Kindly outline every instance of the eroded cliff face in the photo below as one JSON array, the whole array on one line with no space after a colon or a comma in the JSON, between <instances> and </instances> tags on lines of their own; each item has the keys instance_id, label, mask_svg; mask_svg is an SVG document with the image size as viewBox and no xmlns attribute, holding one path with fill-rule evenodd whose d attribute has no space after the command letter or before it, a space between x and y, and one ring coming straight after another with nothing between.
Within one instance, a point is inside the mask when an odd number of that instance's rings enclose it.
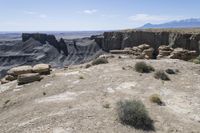
<instances>
[{"instance_id":1,"label":"eroded cliff face","mask_svg":"<svg viewBox=\"0 0 200 133\"><path fill-rule=\"evenodd\" d=\"M168 45L174 48L180 47L183 48L190 50L196 50L198 54L199 52L200 54L200 32L198 33L183 33L179 32L163 31L149 31L135 30L133 31L125 31L109 32L105 32L102 38L102 42L98 44L102 47L102 49L106 51L123 49L127 47L131 47L140 45L145 43L148 44L155 49L162 45ZM98 42L100 42L99 39L98 37Z\"/></svg>"}]
</instances>

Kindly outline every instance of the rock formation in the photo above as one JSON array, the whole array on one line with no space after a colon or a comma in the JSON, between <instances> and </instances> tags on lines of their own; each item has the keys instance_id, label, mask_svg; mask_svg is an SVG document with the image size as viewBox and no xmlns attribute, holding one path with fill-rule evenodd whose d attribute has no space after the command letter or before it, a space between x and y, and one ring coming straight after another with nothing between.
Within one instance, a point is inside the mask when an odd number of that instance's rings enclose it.
<instances>
[{"instance_id":1,"label":"rock formation","mask_svg":"<svg viewBox=\"0 0 200 133\"><path fill-rule=\"evenodd\" d=\"M63 52L67 57L68 54L68 50L67 45L64 40L64 39L61 38L59 42L57 40L55 36L54 35L50 35L37 33L23 33L22 36L22 41L25 42L32 38L33 39L37 40L38 41L43 44L44 44L48 43L56 48L59 52L59 54L62 50Z\"/></svg>"},{"instance_id":2,"label":"rock formation","mask_svg":"<svg viewBox=\"0 0 200 133\"><path fill-rule=\"evenodd\" d=\"M111 50L118 50L123 49L127 47L131 47L140 45L145 43L150 45L150 46L156 50L157 50L159 46L164 45L168 45L174 48L179 48L177 47L183 48L189 50L194 50L198 52L196 53L200 53L200 33L198 32L194 32L194 33L185 31L171 30L173 31L167 30L128 30L126 31L125 31L105 32L101 38L100 37L96 37L96 42L101 46L103 50L107 51L107 52Z\"/></svg>"},{"instance_id":3,"label":"rock formation","mask_svg":"<svg viewBox=\"0 0 200 133\"><path fill-rule=\"evenodd\" d=\"M1 79L1 84L5 84L15 80L19 81L18 82L18 84L24 84L32 82L41 80L42 79L40 75L46 74L50 74L51 68L52 67L48 64L38 64L32 67L33 66L21 66L12 68L8 71L6 76L5 77Z\"/></svg>"}]
</instances>

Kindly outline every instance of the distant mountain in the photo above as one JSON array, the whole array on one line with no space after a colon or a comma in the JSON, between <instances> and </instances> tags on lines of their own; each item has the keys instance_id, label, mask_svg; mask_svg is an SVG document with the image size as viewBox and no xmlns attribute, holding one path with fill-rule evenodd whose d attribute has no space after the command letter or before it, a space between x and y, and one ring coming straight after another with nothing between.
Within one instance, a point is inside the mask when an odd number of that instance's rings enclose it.
<instances>
[{"instance_id":1,"label":"distant mountain","mask_svg":"<svg viewBox=\"0 0 200 133\"><path fill-rule=\"evenodd\" d=\"M177 21L173 21L161 24L154 24L148 23L141 27L139 27L143 29L150 28L189 28L200 27L200 18L196 19L192 18L193 19L188 19Z\"/></svg>"}]
</instances>

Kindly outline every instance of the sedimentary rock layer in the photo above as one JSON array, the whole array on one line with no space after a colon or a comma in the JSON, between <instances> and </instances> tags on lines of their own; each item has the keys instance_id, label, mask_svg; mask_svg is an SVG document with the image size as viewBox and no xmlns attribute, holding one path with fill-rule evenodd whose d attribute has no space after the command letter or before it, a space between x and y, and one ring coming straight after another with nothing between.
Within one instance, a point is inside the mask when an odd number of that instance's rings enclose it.
<instances>
[{"instance_id":1,"label":"sedimentary rock layer","mask_svg":"<svg viewBox=\"0 0 200 133\"><path fill-rule=\"evenodd\" d=\"M101 41L100 42L99 37L98 37L96 42L102 47L102 49L106 51L123 49L127 47L130 47L137 46L144 43L148 44L155 49L162 45L169 45L174 48L178 47L190 50L196 50L198 54L199 52L200 54L200 32L187 32L187 30L183 32L184 31L174 30L131 30L127 31L123 31L105 32L104 34Z\"/></svg>"}]
</instances>

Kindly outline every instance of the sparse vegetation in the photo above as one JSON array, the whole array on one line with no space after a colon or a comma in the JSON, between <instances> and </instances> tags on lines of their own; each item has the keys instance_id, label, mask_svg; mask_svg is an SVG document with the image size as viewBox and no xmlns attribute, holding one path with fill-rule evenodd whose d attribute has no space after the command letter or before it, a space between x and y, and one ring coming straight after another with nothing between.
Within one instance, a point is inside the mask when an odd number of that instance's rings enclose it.
<instances>
[{"instance_id":1,"label":"sparse vegetation","mask_svg":"<svg viewBox=\"0 0 200 133\"><path fill-rule=\"evenodd\" d=\"M43 92L43 96L46 96L46 92Z\"/></svg>"},{"instance_id":2,"label":"sparse vegetation","mask_svg":"<svg viewBox=\"0 0 200 133\"><path fill-rule=\"evenodd\" d=\"M79 79L84 79L84 77L82 76L80 76Z\"/></svg>"},{"instance_id":3,"label":"sparse vegetation","mask_svg":"<svg viewBox=\"0 0 200 133\"><path fill-rule=\"evenodd\" d=\"M165 81L169 81L170 79L166 73L162 70L157 71L154 75L154 76L157 80L158 79Z\"/></svg>"},{"instance_id":4,"label":"sparse vegetation","mask_svg":"<svg viewBox=\"0 0 200 133\"><path fill-rule=\"evenodd\" d=\"M176 71L172 69L167 69L165 72L169 74L176 74Z\"/></svg>"},{"instance_id":5,"label":"sparse vegetation","mask_svg":"<svg viewBox=\"0 0 200 133\"><path fill-rule=\"evenodd\" d=\"M148 65L144 62L139 62L135 64L135 70L140 73L149 73L153 71L155 71L155 69L150 65Z\"/></svg>"},{"instance_id":6,"label":"sparse vegetation","mask_svg":"<svg viewBox=\"0 0 200 133\"><path fill-rule=\"evenodd\" d=\"M158 94L154 94L150 96L150 101L153 103L155 103L159 105L163 105L161 104L163 103L159 95Z\"/></svg>"},{"instance_id":7,"label":"sparse vegetation","mask_svg":"<svg viewBox=\"0 0 200 133\"><path fill-rule=\"evenodd\" d=\"M192 61L196 64L200 64L200 55L195 59Z\"/></svg>"},{"instance_id":8,"label":"sparse vegetation","mask_svg":"<svg viewBox=\"0 0 200 133\"><path fill-rule=\"evenodd\" d=\"M103 107L107 109L110 108L110 104L109 103L105 103L104 105L103 103Z\"/></svg>"},{"instance_id":9,"label":"sparse vegetation","mask_svg":"<svg viewBox=\"0 0 200 133\"><path fill-rule=\"evenodd\" d=\"M7 105L10 101L11 100L6 100L4 104Z\"/></svg>"},{"instance_id":10,"label":"sparse vegetation","mask_svg":"<svg viewBox=\"0 0 200 133\"><path fill-rule=\"evenodd\" d=\"M117 104L117 106L118 116L122 124L124 124L132 126L136 128L137 129L149 130L153 130L154 129L153 122L149 116L149 115L144 105L141 101L131 100L126 100L124 101L119 101Z\"/></svg>"},{"instance_id":11,"label":"sparse vegetation","mask_svg":"<svg viewBox=\"0 0 200 133\"><path fill-rule=\"evenodd\" d=\"M93 65L89 64L88 64L84 67L87 68L89 68Z\"/></svg>"},{"instance_id":12,"label":"sparse vegetation","mask_svg":"<svg viewBox=\"0 0 200 133\"><path fill-rule=\"evenodd\" d=\"M108 62L109 61L105 58L98 58L92 62L92 65L107 64Z\"/></svg>"}]
</instances>

